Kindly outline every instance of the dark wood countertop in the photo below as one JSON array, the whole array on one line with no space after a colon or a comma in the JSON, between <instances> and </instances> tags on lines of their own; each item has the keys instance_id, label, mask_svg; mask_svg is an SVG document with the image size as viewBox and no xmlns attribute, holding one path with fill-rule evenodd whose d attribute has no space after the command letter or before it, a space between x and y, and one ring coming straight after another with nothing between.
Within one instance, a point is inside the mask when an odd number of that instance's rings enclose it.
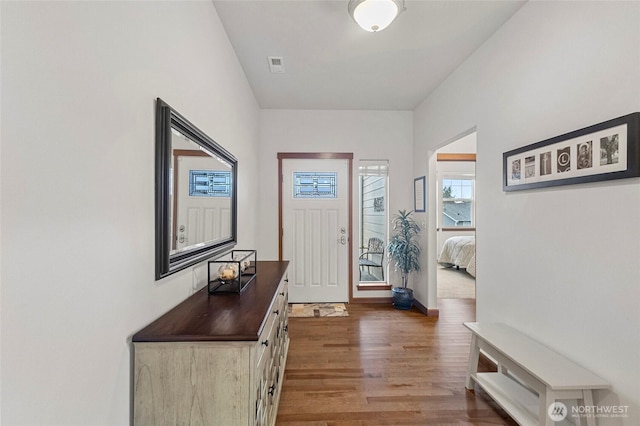
<instances>
[{"instance_id":1,"label":"dark wood countertop","mask_svg":"<svg viewBox=\"0 0 640 426\"><path fill-rule=\"evenodd\" d=\"M182 342L205 341L257 341L264 325L264 321L277 289L288 265L288 261L258 261L256 277L241 294L219 294L209 295L206 286L202 289L138 332L132 338L132 342Z\"/></svg>"}]
</instances>

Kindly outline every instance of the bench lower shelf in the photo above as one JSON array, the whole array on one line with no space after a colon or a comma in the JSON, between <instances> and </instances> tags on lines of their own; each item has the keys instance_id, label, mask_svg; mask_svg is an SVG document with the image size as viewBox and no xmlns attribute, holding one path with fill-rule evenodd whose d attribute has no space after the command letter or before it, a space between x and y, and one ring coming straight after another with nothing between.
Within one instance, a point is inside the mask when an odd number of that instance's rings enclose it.
<instances>
[{"instance_id":1,"label":"bench lower shelf","mask_svg":"<svg viewBox=\"0 0 640 426\"><path fill-rule=\"evenodd\" d=\"M541 422L538 417L539 403L539 396L505 374L493 372L495 373L478 373L472 376L477 385L481 387L501 407L517 422L521 425L534 425L544 424L544 418ZM557 425L563 425L572 426L572 424L566 420L554 423Z\"/></svg>"},{"instance_id":2,"label":"bench lower shelf","mask_svg":"<svg viewBox=\"0 0 640 426\"><path fill-rule=\"evenodd\" d=\"M538 417L539 401L538 396L504 374L498 373L477 373L473 378L477 385L483 389L515 420L522 425L539 425Z\"/></svg>"}]
</instances>

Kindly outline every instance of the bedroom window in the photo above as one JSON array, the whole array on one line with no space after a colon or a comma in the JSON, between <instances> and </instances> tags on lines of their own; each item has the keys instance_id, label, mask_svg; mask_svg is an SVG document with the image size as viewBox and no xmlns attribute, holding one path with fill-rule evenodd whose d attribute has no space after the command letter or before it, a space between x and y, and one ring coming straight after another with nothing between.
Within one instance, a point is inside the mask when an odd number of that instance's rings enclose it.
<instances>
[{"instance_id":1,"label":"bedroom window","mask_svg":"<svg viewBox=\"0 0 640 426\"><path fill-rule=\"evenodd\" d=\"M475 181L474 177L450 176L444 176L441 181L441 221L440 226L444 228L456 228L475 227L474 215Z\"/></svg>"}]
</instances>

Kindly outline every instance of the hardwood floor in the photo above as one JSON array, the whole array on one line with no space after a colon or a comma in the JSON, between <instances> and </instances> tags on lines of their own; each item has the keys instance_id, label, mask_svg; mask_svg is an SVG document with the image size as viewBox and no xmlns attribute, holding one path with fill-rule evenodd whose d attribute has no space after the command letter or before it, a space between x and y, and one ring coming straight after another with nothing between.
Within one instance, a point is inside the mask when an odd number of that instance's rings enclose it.
<instances>
[{"instance_id":1,"label":"hardwood floor","mask_svg":"<svg viewBox=\"0 0 640 426\"><path fill-rule=\"evenodd\" d=\"M474 392L467 391L464 386L471 334L462 326L462 322L475 320L475 305L473 300L457 299L442 299L439 306L440 318L427 317L417 311L397 311L390 305L348 305L349 317L335 318L289 318L290 345L276 425L280 426L303 425L389 425L466 424L470 425L515 424L488 396L478 389Z\"/></svg>"}]
</instances>

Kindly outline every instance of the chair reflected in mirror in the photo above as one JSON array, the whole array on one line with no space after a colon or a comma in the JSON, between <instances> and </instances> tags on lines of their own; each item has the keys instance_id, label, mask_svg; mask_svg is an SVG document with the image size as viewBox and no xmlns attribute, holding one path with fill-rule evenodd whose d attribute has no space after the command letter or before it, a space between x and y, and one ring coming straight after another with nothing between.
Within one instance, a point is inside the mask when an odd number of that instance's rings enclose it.
<instances>
[{"instance_id":1,"label":"chair reflected in mirror","mask_svg":"<svg viewBox=\"0 0 640 426\"><path fill-rule=\"evenodd\" d=\"M360 281L384 281L384 268L383 263L385 247L384 248L384 243L381 239L374 237L368 239L366 251L360 255L359 259L360 275ZM374 269L373 274L370 268L380 268L380 277L375 275L376 270Z\"/></svg>"}]
</instances>

